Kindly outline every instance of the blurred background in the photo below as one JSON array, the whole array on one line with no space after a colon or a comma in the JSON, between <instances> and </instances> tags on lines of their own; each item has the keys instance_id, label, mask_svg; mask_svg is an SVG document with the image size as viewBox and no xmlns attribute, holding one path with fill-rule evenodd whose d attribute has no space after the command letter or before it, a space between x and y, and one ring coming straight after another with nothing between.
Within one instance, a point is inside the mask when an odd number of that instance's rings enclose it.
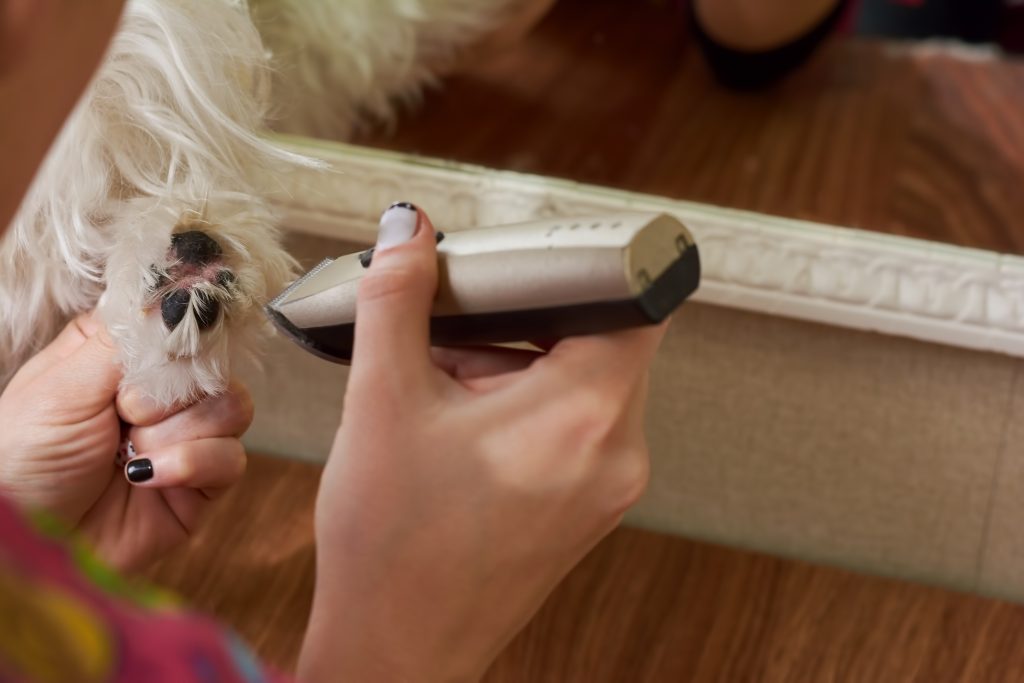
<instances>
[{"instance_id":1,"label":"blurred background","mask_svg":"<svg viewBox=\"0 0 1024 683\"><path fill-rule=\"evenodd\" d=\"M1017 0L862 0L854 10L854 27L857 33L864 35L909 38L951 37L974 43L993 43L1010 52L1024 52L1024 2Z\"/></svg>"},{"instance_id":2,"label":"blurred background","mask_svg":"<svg viewBox=\"0 0 1024 683\"><path fill-rule=\"evenodd\" d=\"M1020 192L1024 168L1024 5L1020 0L788 0L775 4L784 10L803 7L813 21L803 20L781 40L748 53L713 35L733 32L732 43L757 42L740 27L702 26L694 17L714 18L716 6L743 3L702 0L558 0L533 30L501 53L470 63L404 114L393 127L362 134L357 143L768 213L1006 252L1024 253L1024 192Z\"/></svg>"}]
</instances>

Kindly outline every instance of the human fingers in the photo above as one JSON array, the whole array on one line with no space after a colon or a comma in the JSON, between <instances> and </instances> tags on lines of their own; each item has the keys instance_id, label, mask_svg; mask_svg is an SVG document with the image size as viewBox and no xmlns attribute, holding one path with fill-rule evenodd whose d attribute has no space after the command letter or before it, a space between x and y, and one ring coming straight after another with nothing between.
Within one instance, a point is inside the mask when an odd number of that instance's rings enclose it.
<instances>
[{"instance_id":1,"label":"human fingers","mask_svg":"<svg viewBox=\"0 0 1024 683\"><path fill-rule=\"evenodd\" d=\"M126 478L133 485L150 488L162 488L181 487L203 490L215 490L228 488L242 477L246 468L246 453L240 441L236 438L222 437L178 442L143 454L127 462L124 468Z\"/></svg>"},{"instance_id":2,"label":"human fingers","mask_svg":"<svg viewBox=\"0 0 1024 683\"><path fill-rule=\"evenodd\" d=\"M244 386L233 383L225 393L205 399L157 421L134 425L129 432L129 437L137 453L144 453L180 442L219 437L239 437L250 427L254 414L252 398Z\"/></svg>"},{"instance_id":3,"label":"human fingers","mask_svg":"<svg viewBox=\"0 0 1024 683\"><path fill-rule=\"evenodd\" d=\"M584 386L605 391L629 391L647 370L665 334L668 321L659 324L627 329L601 334L571 337L560 340L545 356L534 363L529 372L530 380L523 383L526 391L547 390L569 386Z\"/></svg>"},{"instance_id":4,"label":"human fingers","mask_svg":"<svg viewBox=\"0 0 1024 683\"><path fill-rule=\"evenodd\" d=\"M68 323L54 340L24 364L8 385L13 390L28 385L57 366L65 362L79 351L83 345L88 345L89 355L100 351L108 357L109 361L114 361L115 351L113 344L99 320L96 314L92 312L77 317ZM111 369L112 362L105 362L102 367L107 370ZM106 377L100 377L100 383L107 386ZM90 376L94 381L97 377L90 371Z\"/></svg>"},{"instance_id":5,"label":"human fingers","mask_svg":"<svg viewBox=\"0 0 1024 683\"><path fill-rule=\"evenodd\" d=\"M433 347L431 351L431 356L435 364L448 375L454 379L463 381L494 377L526 369L538 358L544 356L541 352L528 350L497 347Z\"/></svg>"},{"instance_id":6,"label":"human fingers","mask_svg":"<svg viewBox=\"0 0 1024 683\"><path fill-rule=\"evenodd\" d=\"M432 304L437 284L437 261L434 230L427 216L410 203L395 203L382 215L378 240L370 267L360 281L357 299L357 311L350 386L390 386L389 378L394 378L407 391L420 385L434 374L429 351L429 323Z\"/></svg>"},{"instance_id":7,"label":"human fingers","mask_svg":"<svg viewBox=\"0 0 1024 683\"><path fill-rule=\"evenodd\" d=\"M157 402L138 388L130 386L119 392L116 398L117 411L122 420L130 425L141 426L154 425L187 407L180 404L165 405Z\"/></svg>"}]
</instances>

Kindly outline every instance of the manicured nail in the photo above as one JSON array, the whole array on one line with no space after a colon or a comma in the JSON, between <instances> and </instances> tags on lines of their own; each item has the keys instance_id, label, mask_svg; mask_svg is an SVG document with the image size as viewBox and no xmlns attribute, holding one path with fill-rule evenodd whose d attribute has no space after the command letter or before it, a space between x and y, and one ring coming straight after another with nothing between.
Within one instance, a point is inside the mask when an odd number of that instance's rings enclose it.
<instances>
[{"instance_id":1,"label":"manicured nail","mask_svg":"<svg viewBox=\"0 0 1024 683\"><path fill-rule=\"evenodd\" d=\"M125 467L125 474L128 480L133 483L141 483L147 481L153 477L153 468L151 460L147 458L140 458L129 461Z\"/></svg>"},{"instance_id":2,"label":"manicured nail","mask_svg":"<svg viewBox=\"0 0 1024 683\"><path fill-rule=\"evenodd\" d=\"M119 418L119 430L120 436L118 448L114 461L117 467L123 467L128 461L136 456L134 446L129 436L132 425Z\"/></svg>"},{"instance_id":3,"label":"manicured nail","mask_svg":"<svg viewBox=\"0 0 1024 683\"><path fill-rule=\"evenodd\" d=\"M417 209L413 204L406 202L398 202L391 205L382 215L380 221L380 226L376 248L379 251L399 245L411 239L416 232L419 222Z\"/></svg>"},{"instance_id":4,"label":"manicured nail","mask_svg":"<svg viewBox=\"0 0 1024 683\"><path fill-rule=\"evenodd\" d=\"M363 268L369 268L371 264L375 248L372 247L360 253L358 257ZM435 235L435 240L438 245L445 237L445 233L436 230Z\"/></svg>"}]
</instances>

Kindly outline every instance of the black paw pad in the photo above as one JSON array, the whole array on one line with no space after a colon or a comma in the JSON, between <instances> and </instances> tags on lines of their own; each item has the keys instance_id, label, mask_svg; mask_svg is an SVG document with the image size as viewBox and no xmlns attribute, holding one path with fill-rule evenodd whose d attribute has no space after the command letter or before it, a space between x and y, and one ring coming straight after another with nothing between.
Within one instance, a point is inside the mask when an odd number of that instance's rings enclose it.
<instances>
[{"instance_id":1,"label":"black paw pad","mask_svg":"<svg viewBox=\"0 0 1024 683\"><path fill-rule=\"evenodd\" d=\"M197 230L193 230L175 234L171 238L171 249L175 257L185 263L199 266L206 265L222 256L222 250L220 246L215 240L205 233Z\"/></svg>"},{"instance_id":2,"label":"black paw pad","mask_svg":"<svg viewBox=\"0 0 1024 683\"><path fill-rule=\"evenodd\" d=\"M204 292L179 289L170 292L164 296L161 302L161 314L164 324L169 330L173 330L184 318L188 310L191 298L195 296L195 313L198 326L201 331L212 327L217 320L220 310L220 303L214 298Z\"/></svg>"}]
</instances>

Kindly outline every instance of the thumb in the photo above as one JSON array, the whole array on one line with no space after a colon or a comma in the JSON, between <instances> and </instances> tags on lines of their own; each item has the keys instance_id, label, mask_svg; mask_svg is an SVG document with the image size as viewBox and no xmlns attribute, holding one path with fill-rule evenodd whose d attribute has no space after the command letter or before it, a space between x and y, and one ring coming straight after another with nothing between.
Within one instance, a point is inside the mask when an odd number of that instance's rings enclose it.
<instances>
[{"instance_id":1,"label":"thumb","mask_svg":"<svg viewBox=\"0 0 1024 683\"><path fill-rule=\"evenodd\" d=\"M90 316L84 316L70 323L45 352L50 351L50 364L42 379L51 388L53 395L66 397L67 403L82 407L89 405L101 406L111 403L116 395L122 374L116 347L103 326Z\"/></svg>"},{"instance_id":2,"label":"thumb","mask_svg":"<svg viewBox=\"0 0 1024 683\"><path fill-rule=\"evenodd\" d=\"M351 375L352 381L359 382L365 378L377 383L392 375L406 381L425 376L431 368L429 325L438 276L434 229L426 215L410 203L395 203L381 216L378 240L369 269L359 284Z\"/></svg>"},{"instance_id":3,"label":"thumb","mask_svg":"<svg viewBox=\"0 0 1024 683\"><path fill-rule=\"evenodd\" d=\"M34 356L24 363L7 387L12 390L28 385L48 374L58 366L66 362L68 358L75 354L84 343L95 336L102 334L105 342L113 350L113 345L107 336L97 313L93 311L81 315L70 321L54 339Z\"/></svg>"}]
</instances>

